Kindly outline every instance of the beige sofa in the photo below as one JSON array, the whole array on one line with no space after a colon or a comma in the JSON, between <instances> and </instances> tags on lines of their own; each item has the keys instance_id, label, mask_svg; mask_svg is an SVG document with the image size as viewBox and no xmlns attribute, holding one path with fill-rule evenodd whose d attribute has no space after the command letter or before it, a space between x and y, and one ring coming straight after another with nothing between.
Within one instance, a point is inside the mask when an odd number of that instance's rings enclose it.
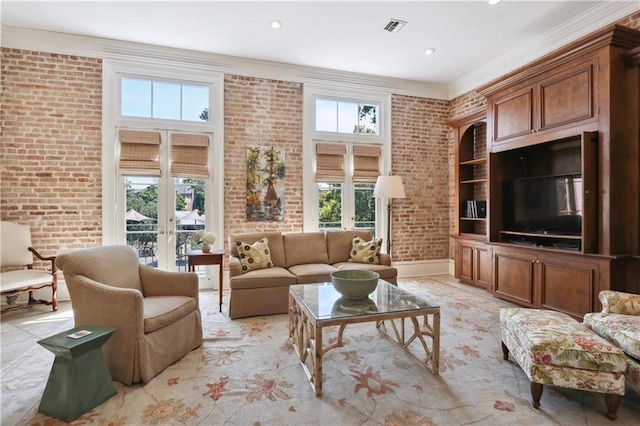
<instances>
[{"instance_id":1,"label":"beige sofa","mask_svg":"<svg viewBox=\"0 0 640 426\"><path fill-rule=\"evenodd\" d=\"M366 241L371 241L371 234L367 231L330 231L332 232L292 233L268 232L230 235L228 240L229 246L229 277L230 292L229 313L230 318L288 313L288 293L290 285L330 281L330 273L340 269L363 269L372 270L380 274L380 278L393 284L397 284L397 269L391 266L391 258L388 254L379 253L379 264L369 264L349 262L353 237L358 236ZM267 237L273 267L250 271L243 274L237 246L238 241L250 244Z\"/></svg>"}]
</instances>

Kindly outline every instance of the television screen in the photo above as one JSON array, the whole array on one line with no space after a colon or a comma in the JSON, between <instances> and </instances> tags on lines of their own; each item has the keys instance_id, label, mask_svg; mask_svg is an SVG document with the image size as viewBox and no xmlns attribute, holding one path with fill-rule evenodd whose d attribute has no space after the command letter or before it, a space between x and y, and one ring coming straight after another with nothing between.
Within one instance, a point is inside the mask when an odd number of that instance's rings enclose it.
<instances>
[{"instance_id":1,"label":"television screen","mask_svg":"<svg viewBox=\"0 0 640 426\"><path fill-rule=\"evenodd\" d=\"M580 235L582 231L582 179L580 174L567 174L550 176L513 179L505 183L504 214L506 230L526 232Z\"/></svg>"}]
</instances>

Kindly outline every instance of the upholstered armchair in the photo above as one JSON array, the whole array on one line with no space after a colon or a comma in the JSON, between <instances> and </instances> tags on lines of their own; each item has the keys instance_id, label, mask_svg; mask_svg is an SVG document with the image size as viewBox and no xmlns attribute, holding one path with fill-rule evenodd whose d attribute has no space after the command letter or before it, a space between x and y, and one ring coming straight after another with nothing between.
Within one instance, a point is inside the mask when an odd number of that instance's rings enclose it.
<instances>
[{"instance_id":1,"label":"upholstered armchair","mask_svg":"<svg viewBox=\"0 0 640 426\"><path fill-rule=\"evenodd\" d=\"M52 305L53 312L57 310L57 280L54 256L48 257L43 256L32 246L31 235L29 226L6 221L1 221L0 226L0 238L1 242L0 255L0 295L7 298L7 306L2 309L2 313L21 308L28 308L38 304ZM51 289L51 300L35 299L33 293L47 287ZM17 303L17 298L24 293L28 293L28 301L24 303ZM48 269L33 266L36 258L44 262Z\"/></svg>"},{"instance_id":2,"label":"upholstered armchair","mask_svg":"<svg viewBox=\"0 0 640 426\"><path fill-rule=\"evenodd\" d=\"M127 246L101 246L58 255L56 264L63 272L70 296L76 325L98 325L116 328L115 334L102 348L113 379L127 385L141 381L146 383L169 366L202 344L202 329L198 295L198 279L195 273L168 272L140 264L134 250Z\"/></svg>"},{"instance_id":3,"label":"upholstered armchair","mask_svg":"<svg viewBox=\"0 0 640 426\"><path fill-rule=\"evenodd\" d=\"M622 350L626 356L628 367L625 377L627 384L640 393L640 294L635 294L609 290L599 292L599 299L603 307L602 312L586 314L583 320L584 324L595 332L609 341Z\"/></svg>"}]
</instances>

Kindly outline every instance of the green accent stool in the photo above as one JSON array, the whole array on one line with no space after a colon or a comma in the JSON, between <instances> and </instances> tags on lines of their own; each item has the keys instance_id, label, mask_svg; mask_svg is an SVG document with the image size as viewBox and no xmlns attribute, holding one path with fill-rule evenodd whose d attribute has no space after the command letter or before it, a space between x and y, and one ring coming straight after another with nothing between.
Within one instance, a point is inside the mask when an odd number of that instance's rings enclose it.
<instances>
[{"instance_id":1,"label":"green accent stool","mask_svg":"<svg viewBox=\"0 0 640 426\"><path fill-rule=\"evenodd\" d=\"M38 341L40 345L56 355L43 396L39 406L39 411L68 423L117 394L110 372L105 362L102 351L102 346L116 330L113 328L89 325L83 325ZM77 339L69 338L68 335L83 330L87 330L93 333Z\"/></svg>"}]
</instances>

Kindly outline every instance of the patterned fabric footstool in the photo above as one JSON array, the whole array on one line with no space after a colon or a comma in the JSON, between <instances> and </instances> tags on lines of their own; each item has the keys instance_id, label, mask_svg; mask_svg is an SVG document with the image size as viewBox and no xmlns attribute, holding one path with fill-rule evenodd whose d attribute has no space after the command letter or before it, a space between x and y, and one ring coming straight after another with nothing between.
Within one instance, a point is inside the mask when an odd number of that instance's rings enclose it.
<instances>
[{"instance_id":1,"label":"patterned fabric footstool","mask_svg":"<svg viewBox=\"0 0 640 426\"><path fill-rule=\"evenodd\" d=\"M586 326L565 314L549 310L516 308L502 308L500 314L500 322L503 356L506 361L510 352L531 382L532 406L539 409L543 385L549 385L606 394L607 418L614 420L621 396L625 390L625 379L623 373L628 369L624 353L612 344L591 331Z\"/></svg>"}]
</instances>

